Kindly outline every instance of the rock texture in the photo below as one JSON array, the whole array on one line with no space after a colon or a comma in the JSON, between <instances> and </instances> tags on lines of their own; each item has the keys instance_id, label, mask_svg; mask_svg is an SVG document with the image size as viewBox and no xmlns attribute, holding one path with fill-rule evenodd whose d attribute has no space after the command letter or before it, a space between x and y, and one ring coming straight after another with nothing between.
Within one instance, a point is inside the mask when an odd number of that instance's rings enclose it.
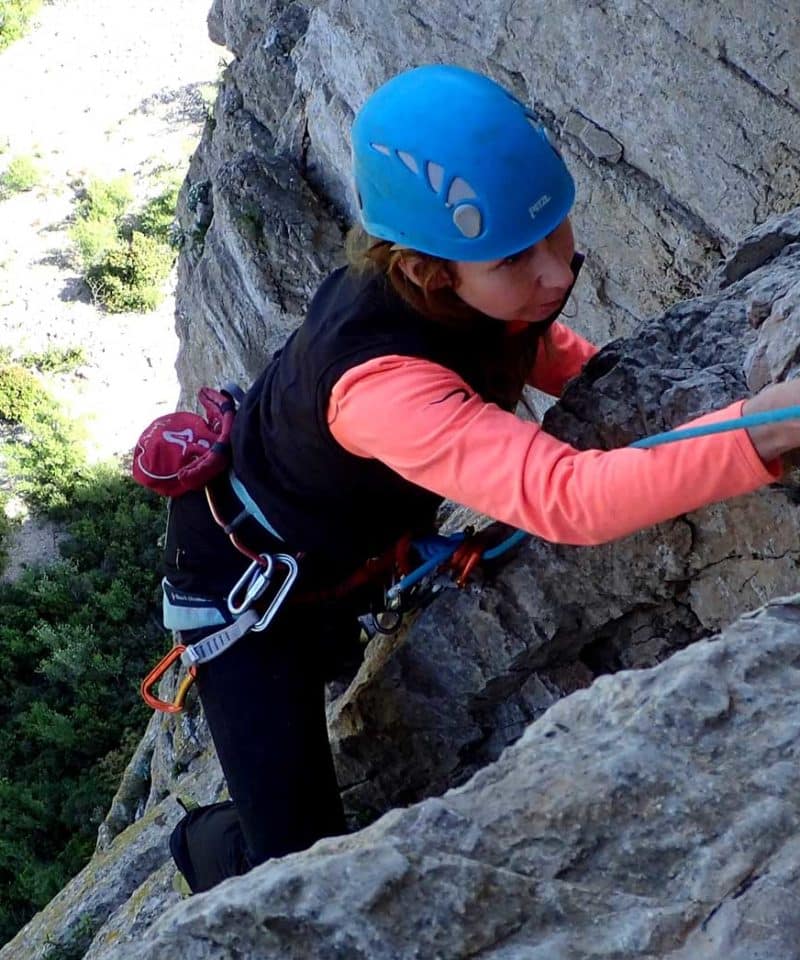
<instances>
[{"instance_id":1,"label":"rock texture","mask_svg":"<svg viewBox=\"0 0 800 960\"><path fill-rule=\"evenodd\" d=\"M632 332L641 321L700 291L701 281L742 235L772 214L785 212L800 202L800 21L787 4L721 0L619 0L612 2L486 0L465 12L442 0L425 3L328 0L313 2L215 0L209 19L212 38L237 54L224 79L213 123L193 161L181 214L186 240L178 294L179 374L188 398L201 383L224 376L250 380L296 322L321 275L335 263L343 229L352 218L348 132L352 116L372 89L397 71L424 62L454 62L489 73L533 103L552 130L579 183L575 219L579 242L589 256L576 298L576 326L601 341Z\"/></svg>"},{"instance_id":2,"label":"rock texture","mask_svg":"<svg viewBox=\"0 0 800 960\"><path fill-rule=\"evenodd\" d=\"M157 960L247 957L251 960L327 958L491 958L495 960L581 960L616 957L634 960L699 960L724 956L739 960L796 960L800 929L796 906L800 883L800 597L777 601L737 622L714 641L698 643L657 668L607 677L556 704L492 765L461 788L387 816L357 835L319 843L307 852L266 865L172 909L132 943L113 947L98 940L86 960Z\"/></svg>"}]
</instances>

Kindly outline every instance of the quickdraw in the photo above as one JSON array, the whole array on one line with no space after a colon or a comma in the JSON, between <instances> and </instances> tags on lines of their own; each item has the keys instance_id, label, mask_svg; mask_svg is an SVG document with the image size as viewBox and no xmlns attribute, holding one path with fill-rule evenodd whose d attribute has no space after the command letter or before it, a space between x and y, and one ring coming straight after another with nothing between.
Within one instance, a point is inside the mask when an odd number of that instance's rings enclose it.
<instances>
[{"instance_id":1,"label":"quickdraw","mask_svg":"<svg viewBox=\"0 0 800 960\"><path fill-rule=\"evenodd\" d=\"M287 554L261 554L259 561L254 561L229 593L227 600L228 609L236 618L233 623L189 645L177 643L143 680L140 689L142 697L151 708L176 715L184 710L186 697L195 678L197 666L217 657L249 632L263 631L273 619L288 596L298 576L298 564L294 557ZM180 683L175 697L171 702L160 699L151 691L177 659L187 668L187 673ZM254 606L271 584L277 566L285 566L286 572L265 610L261 613Z\"/></svg>"}]
</instances>

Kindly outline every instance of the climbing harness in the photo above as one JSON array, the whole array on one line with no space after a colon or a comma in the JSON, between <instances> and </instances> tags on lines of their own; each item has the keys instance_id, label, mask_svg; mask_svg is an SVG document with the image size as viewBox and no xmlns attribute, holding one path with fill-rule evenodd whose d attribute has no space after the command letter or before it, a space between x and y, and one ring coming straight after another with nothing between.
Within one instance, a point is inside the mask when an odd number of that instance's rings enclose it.
<instances>
[{"instance_id":1,"label":"climbing harness","mask_svg":"<svg viewBox=\"0 0 800 960\"><path fill-rule=\"evenodd\" d=\"M163 583L164 625L179 633L191 629L215 626L219 628L191 645L177 643L140 684L142 697L151 708L170 713L180 713L184 708L186 696L196 676L196 667L221 654L249 632L264 632L292 591L299 572L298 561L304 554L270 553L254 549L241 532L248 522L271 539L284 540L270 524L230 466L229 438L240 390L229 384L219 392L204 388L197 394L208 415L205 421L197 415L180 412L157 419L142 433L134 457L134 480L166 496L179 496L192 490L204 492L211 516L239 553L250 559L250 564L223 601L178 590L165 579ZM411 541L408 535L383 554L369 559L341 582L329 587L307 589L290 597L293 603L320 603L338 600L370 585L410 571L409 553ZM172 702L159 699L152 690L177 660L188 669ZM270 601L263 607L263 597L269 589Z\"/></svg>"}]
</instances>

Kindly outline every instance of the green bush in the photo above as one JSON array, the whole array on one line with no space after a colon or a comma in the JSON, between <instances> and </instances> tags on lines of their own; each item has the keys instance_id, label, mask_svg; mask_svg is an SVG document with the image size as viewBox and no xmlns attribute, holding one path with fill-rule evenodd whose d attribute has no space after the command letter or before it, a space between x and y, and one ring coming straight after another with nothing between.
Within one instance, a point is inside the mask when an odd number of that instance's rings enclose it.
<instances>
[{"instance_id":1,"label":"green bush","mask_svg":"<svg viewBox=\"0 0 800 960\"><path fill-rule=\"evenodd\" d=\"M78 445L80 438L78 429L60 414L49 413L36 417L28 434L7 444L5 452L6 470L15 477L15 488L30 506L40 509L52 509L61 507L67 503L74 483L82 479L87 469L81 449Z\"/></svg>"},{"instance_id":2,"label":"green bush","mask_svg":"<svg viewBox=\"0 0 800 960\"><path fill-rule=\"evenodd\" d=\"M6 492L0 492L0 573L4 573L8 565L9 555L9 541L14 523L9 517L7 511L9 496Z\"/></svg>"},{"instance_id":3,"label":"green bush","mask_svg":"<svg viewBox=\"0 0 800 960\"><path fill-rule=\"evenodd\" d=\"M101 260L87 272L87 281L94 293L109 312L146 311L155 308L162 300L161 284L169 274L175 259L175 254L171 247L159 239L134 231L129 244L121 243L109 250Z\"/></svg>"},{"instance_id":4,"label":"green bush","mask_svg":"<svg viewBox=\"0 0 800 960\"><path fill-rule=\"evenodd\" d=\"M31 190L41 182L41 171L32 158L25 156L18 156L11 160L6 169L0 176L0 197L5 198L17 193Z\"/></svg>"},{"instance_id":5,"label":"green bush","mask_svg":"<svg viewBox=\"0 0 800 960\"><path fill-rule=\"evenodd\" d=\"M81 438L79 429L62 414L56 402L47 392L34 375L20 365L8 364L0 368L0 420L21 428L22 432L5 442L3 450L6 471L13 479L16 491L33 507L51 508L61 505L68 496L71 488L83 475L85 467L84 458L79 443Z\"/></svg>"},{"instance_id":6,"label":"green bush","mask_svg":"<svg viewBox=\"0 0 800 960\"><path fill-rule=\"evenodd\" d=\"M109 220L118 223L125 214L133 199L132 183L130 177L122 177L110 181L106 181L95 178L89 181L79 205L78 212L78 218L85 220Z\"/></svg>"},{"instance_id":7,"label":"green bush","mask_svg":"<svg viewBox=\"0 0 800 960\"><path fill-rule=\"evenodd\" d=\"M41 5L41 0L0 0L0 52L16 40L23 36L30 21Z\"/></svg>"},{"instance_id":8,"label":"green bush","mask_svg":"<svg viewBox=\"0 0 800 960\"><path fill-rule=\"evenodd\" d=\"M178 187L175 183L153 199L135 216L125 215L131 199L128 183L123 180L108 183L94 179L90 184L79 208L77 221L71 230L71 237L77 247L87 282L94 296L111 313L130 311L146 312L158 306L162 298L161 284L169 274L175 259L175 253L170 244Z\"/></svg>"},{"instance_id":9,"label":"green bush","mask_svg":"<svg viewBox=\"0 0 800 960\"><path fill-rule=\"evenodd\" d=\"M35 417L49 409L47 395L39 381L31 372L20 365L7 363L0 366L0 420L16 425L26 426L32 422Z\"/></svg>"},{"instance_id":10,"label":"green bush","mask_svg":"<svg viewBox=\"0 0 800 960\"><path fill-rule=\"evenodd\" d=\"M72 347L48 347L44 352L23 354L20 358L20 364L26 367L31 367L43 372L57 373L72 372L87 362L87 355L85 350L82 346Z\"/></svg>"},{"instance_id":11,"label":"green bush","mask_svg":"<svg viewBox=\"0 0 800 960\"><path fill-rule=\"evenodd\" d=\"M90 181L79 204L76 223L70 229L70 236L77 249L81 266L86 271L98 264L107 253L119 243L121 225L127 209L132 201L132 186L129 178L125 177L110 181L95 179Z\"/></svg>"},{"instance_id":12,"label":"green bush","mask_svg":"<svg viewBox=\"0 0 800 960\"><path fill-rule=\"evenodd\" d=\"M164 244L170 244L180 184L173 183L168 189L146 203L144 207L135 219L136 230L150 237L161 240Z\"/></svg>"},{"instance_id":13,"label":"green bush","mask_svg":"<svg viewBox=\"0 0 800 960\"><path fill-rule=\"evenodd\" d=\"M96 265L108 251L115 246L119 238L117 223L111 219L80 219L71 227L70 234L71 240L76 246L81 266L86 270Z\"/></svg>"}]
</instances>

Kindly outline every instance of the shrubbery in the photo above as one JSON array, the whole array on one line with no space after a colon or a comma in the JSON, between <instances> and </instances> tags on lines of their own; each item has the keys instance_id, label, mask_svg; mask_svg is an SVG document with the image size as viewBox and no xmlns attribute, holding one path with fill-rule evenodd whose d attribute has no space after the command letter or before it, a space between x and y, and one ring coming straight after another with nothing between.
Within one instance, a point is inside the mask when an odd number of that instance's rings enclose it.
<instances>
[{"instance_id":1,"label":"shrubbery","mask_svg":"<svg viewBox=\"0 0 800 960\"><path fill-rule=\"evenodd\" d=\"M70 494L71 488L85 471L85 463L79 444L81 438L79 429L61 413L57 404L42 387L34 374L19 365L7 364L0 366L0 420L16 427L15 434L4 442L3 457L7 471L14 478L16 490L34 507L47 509L62 506Z\"/></svg>"},{"instance_id":2,"label":"shrubbery","mask_svg":"<svg viewBox=\"0 0 800 960\"><path fill-rule=\"evenodd\" d=\"M136 737L143 727L148 713L138 697L138 683L166 646L158 614L158 541L164 522L162 502L111 467L90 467L82 460L67 423L31 373L9 365L0 370L1 415L20 435L5 443L4 456L19 489L61 524L65 534L60 561L26 571L14 584L0 584L0 885L0 944L13 935L35 910L45 905L92 855L96 834Z\"/></svg>"},{"instance_id":3,"label":"shrubbery","mask_svg":"<svg viewBox=\"0 0 800 960\"><path fill-rule=\"evenodd\" d=\"M175 222L175 213L178 197L179 187L178 183L173 183L161 193L150 200L134 218L135 229L148 236L159 240L166 245L172 245L172 232Z\"/></svg>"},{"instance_id":4,"label":"shrubbery","mask_svg":"<svg viewBox=\"0 0 800 960\"><path fill-rule=\"evenodd\" d=\"M41 180L41 172L34 160L26 156L18 156L10 161L5 170L0 176L0 199L4 199L14 194L30 190L39 184Z\"/></svg>"},{"instance_id":5,"label":"shrubbery","mask_svg":"<svg viewBox=\"0 0 800 960\"><path fill-rule=\"evenodd\" d=\"M126 211L132 200L132 186L129 178L119 178L112 181L91 180L78 206L77 219L70 232L70 236L77 250L80 264L85 271L93 267L101 260L105 253L119 242L121 224Z\"/></svg>"},{"instance_id":6,"label":"shrubbery","mask_svg":"<svg viewBox=\"0 0 800 960\"><path fill-rule=\"evenodd\" d=\"M173 224L178 187L174 184L149 202L136 214L127 213L132 198L126 181L105 182L94 180L89 185L78 211L78 218L71 232L89 286L97 300L110 312L138 311L145 312L158 306L162 298L161 286L174 264L175 252L170 242L170 232Z\"/></svg>"},{"instance_id":7,"label":"shrubbery","mask_svg":"<svg viewBox=\"0 0 800 960\"><path fill-rule=\"evenodd\" d=\"M85 349L81 346L76 347L49 347L42 352L28 353L21 356L19 362L22 366L36 369L42 372L57 373L72 372L87 362L87 355Z\"/></svg>"},{"instance_id":8,"label":"shrubbery","mask_svg":"<svg viewBox=\"0 0 800 960\"><path fill-rule=\"evenodd\" d=\"M25 425L41 412L53 408L35 375L20 365L5 362L0 368L0 420L10 424Z\"/></svg>"},{"instance_id":9,"label":"shrubbery","mask_svg":"<svg viewBox=\"0 0 800 960\"><path fill-rule=\"evenodd\" d=\"M86 279L95 296L102 302L108 311L114 313L130 311L146 312L157 307L163 298L161 287L163 281L169 274L175 259L174 251L158 239L135 231L128 243L118 243L106 252L98 262L87 271Z\"/></svg>"},{"instance_id":10,"label":"shrubbery","mask_svg":"<svg viewBox=\"0 0 800 960\"><path fill-rule=\"evenodd\" d=\"M41 5L41 0L0 0L0 52L16 40L23 36L30 21Z\"/></svg>"}]
</instances>

